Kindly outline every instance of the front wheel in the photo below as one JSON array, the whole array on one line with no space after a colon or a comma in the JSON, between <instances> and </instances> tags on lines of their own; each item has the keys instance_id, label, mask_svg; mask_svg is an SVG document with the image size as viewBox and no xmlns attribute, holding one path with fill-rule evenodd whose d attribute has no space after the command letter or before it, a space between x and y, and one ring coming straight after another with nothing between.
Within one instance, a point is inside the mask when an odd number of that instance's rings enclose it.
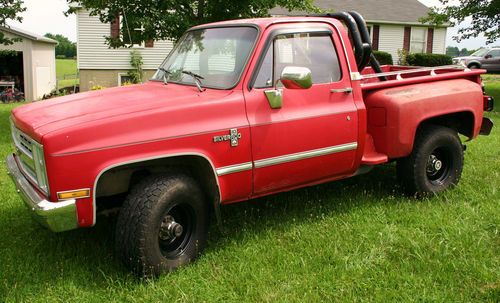
<instances>
[{"instance_id":1,"label":"front wheel","mask_svg":"<svg viewBox=\"0 0 500 303\"><path fill-rule=\"evenodd\" d=\"M420 197L432 195L446 190L457 185L460 179L463 167L463 147L456 131L446 127L433 125L429 125L421 128L417 135L412 153L408 157L397 160L397 169L398 177L408 194Z\"/></svg>"},{"instance_id":2,"label":"front wheel","mask_svg":"<svg viewBox=\"0 0 500 303\"><path fill-rule=\"evenodd\" d=\"M127 198L119 213L116 229L116 249L123 262L135 273L140 276L156 276L162 273L171 271L194 260L205 247L208 233L209 210L202 191L194 179L185 174L151 176L135 186Z\"/></svg>"}]
</instances>

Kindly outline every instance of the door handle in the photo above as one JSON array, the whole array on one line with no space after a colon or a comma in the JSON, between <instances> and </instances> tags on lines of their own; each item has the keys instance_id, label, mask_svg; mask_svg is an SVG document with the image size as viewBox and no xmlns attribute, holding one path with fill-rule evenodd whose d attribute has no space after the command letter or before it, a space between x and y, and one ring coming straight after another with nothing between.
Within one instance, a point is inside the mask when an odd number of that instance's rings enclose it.
<instances>
[{"instance_id":1,"label":"door handle","mask_svg":"<svg viewBox=\"0 0 500 303\"><path fill-rule=\"evenodd\" d=\"M350 87L346 87L348 88L338 89L331 89L330 92L333 93L344 93L348 94L352 93L353 89Z\"/></svg>"}]
</instances>

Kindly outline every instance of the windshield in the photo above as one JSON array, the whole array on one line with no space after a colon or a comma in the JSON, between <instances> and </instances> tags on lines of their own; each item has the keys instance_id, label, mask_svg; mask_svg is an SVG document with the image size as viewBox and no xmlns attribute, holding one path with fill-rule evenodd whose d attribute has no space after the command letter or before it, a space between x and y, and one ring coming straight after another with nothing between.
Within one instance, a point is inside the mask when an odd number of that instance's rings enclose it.
<instances>
[{"instance_id":1,"label":"windshield","mask_svg":"<svg viewBox=\"0 0 500 303\"><path fill-rule=\"evenodd\" d=\"M471 55L471 56L478 57L482 57L486 55L489 50L487 49L480 49L478 50L472 54Z\"/></svg>"},{"instance_id":2,"label":"windshield","mask_svg":"<svg viewBox=\"0 0 500 303\"><path fill-rule=\"evenodd\" d=\"M227 89L234 87L239 80L256 39L257 35L257 29L250 27L230 27L226 28L215 28L195 30L187 32L180 40L153 77L153 80L162 81L166 79L170 82L182 84L194 85L196 80L189 73L199 75L200 84L204 87Z\"/></svg>"}]
</instances>

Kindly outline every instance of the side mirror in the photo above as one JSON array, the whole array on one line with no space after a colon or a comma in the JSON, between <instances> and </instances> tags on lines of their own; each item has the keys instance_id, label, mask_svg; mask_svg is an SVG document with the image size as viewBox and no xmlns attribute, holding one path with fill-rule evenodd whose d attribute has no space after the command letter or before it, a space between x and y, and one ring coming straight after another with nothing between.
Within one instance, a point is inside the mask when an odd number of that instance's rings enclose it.
<instances>
[{"instance_id":1,"label":"side mirror","mask_svg":"<svg viewBox=\"0 0 500 303\"><path fill-rule=\"evenodd\" d=\"M492 55L490 54L488 54L483 58L488 59L492 58Z\"/></svg>"},{"instance_id":2,"label":"side mirror","mask_svg":"<svg viewBox=\"0 0 500 303\"><path fill-rule=\"evenodd\" d=\"M312 85L312 75L310 69L303 67L288 66L283 69L280 80L287 89L309 89Z\"/></svg>"},{"instance_id":3,"label":"side mirror","mask_svg":"<svg viewBox=\"0 0 500 303\"><path fill-rule=\"evenodd\" d=\"M290 66L284 68L280 77L279 81L281 81L284 87L288 89L309 89L312 85L312 75L310 69L303 67L296 67ZM278 109L282 108L283 104L283 89L275 87L274 89L265 91L265 94L271 108L274 109Z\"/></svg>"}]
</instances>

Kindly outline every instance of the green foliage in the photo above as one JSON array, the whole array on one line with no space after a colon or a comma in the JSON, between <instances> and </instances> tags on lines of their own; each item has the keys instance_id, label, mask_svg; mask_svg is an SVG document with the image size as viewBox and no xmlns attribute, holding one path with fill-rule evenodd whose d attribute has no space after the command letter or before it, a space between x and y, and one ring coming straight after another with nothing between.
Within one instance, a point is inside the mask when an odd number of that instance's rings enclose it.
<instances>
[{"instance_id":1,"label":"green foliage","mask_svg":"<svg viewBox=\"0 0 500 303\"><path fill-rule=\"evenodd\" d=\"M24 4L22 0L0 0L0 26L6 26L6 20L15 20L21 22L22 20L20 13L24 12L27 9L22 5ZM4 33L0 32L0 45L9 45L22 40L23 39L17 38L7 38Z\"/></svg>"},{"instance_id":2,"label":"green foliage","mask_svg":"<svg viewBox=\"0 0 500 303\"><path fill-rule=\"evenodd\" d=\"M0 57L15 56L17 56L17 51L13 50L0 50Z\"/></svg>"},{"instance_id":3,"label":"green foliage","mask_svg":"<svg viewBox=\"0 0 500 303\"><path fill-rule=\"evenodd\" d=\"M397 50L398 56L398 65L404 66L408 65L407 59L409 52L404 49L399 49Z\"/></svg>"},{"instance_id":4,"label":"green foliage","mask_svg":"<svg viewBox=\"0 0 500 303\"><path fill-rule=\"evenodd\" d=\"M141 83L142 82L143 74L143 59L141 53L136 50L130 52L130 64L132 68L132 69L127 72L127 76L131 77L130 78L130 81L135 84L137 83Z\"/></svg>"},{"instance_id":5,"label":"green foliage","mask_svg":"<svg viewBox=\"0 0 500 303\"><path fill-rule=\"evenodd\" d=\"M132 33L123 36L134 36L126 39L106 37L110 47L118 47L130 45L128 40L139 41L170 39L177 40L188 28L200 24L224 20L257 17L268 16L268 11L278 5L290 10L318 11L313 4L313 0L247 0L243 1L221 0L210 1L206 0L189 1L181 0L145 0L130 2L130 0L111 0L107 1L97 0L67 0L71 4L79 4L86 8L93 15L99 16L101 21L109 24L119 15L124 16L129 29ZM67 13L73 13L77 8L70 8ZM144 30L138 31L134 29L142 27Z\"/></svg>"},{"instance_id":6,"label":"green foliage","mask_svg":"<svg viewBox=\"0 0 500 303\"><path fill-rule=\"evenodd\" d=\"M453 57L466 56L467 56L476 51L474 50L469 50L465 48L460 49L456 46L448 46L446 49L446 55Z\"/></svg>"},{"instance_id":7,"label":"green foliage","mask_svg":"<svg viewBox=\"0 0 500 303\"><path fill-rule=\"evenodd\" d=\"M452 59L450 56L442 54L415 53L411 53L406 57L408 65L413 66L423 66L430 67L434 66L451 65L452 63Z\"/></svg>"},{"instance_id":8,"label":"green foliage","mask_svg":"<svg viewBox=\"0 0 500 303\"><path fill-rule=\"evenodd\" d=\"M386 52L380 51L373 51L373 53L374 55L381 65L393 65L393 59L391 54Z\"/></svg>"},{"instance_id":9,"label":"green foliage","mask_svg":"<svg viewBox=\"0 0 500 303\"><path fill-rule=\"evenodd\" d=\"M46 32L45 37L46 37L57 41L58 43L55 50L56 54L56 58L60 59L67 58L75 58L77 54L77 50L76 43L75 43L71 41L66 37L62 35L58 34L54 35Z\"/></svg>"},{"instance_id":10,"label":"green foliage","mask_svg":"<svg viewBox=\"0 0 500 303\"><path fill-rule=\"evenodd\" d=\"M421 22L429 22L437 25L441 25L445 23L449 23L453 26L458 25L463 25L463 21L469 17L473 17L470 26L461 27L454 39L458 42L472 37L476 37L480 34L484 34L487 39L487 43L493 43L500 38L500 0L463 0L459 1L439 0L443 6L442 8L435 7L431 8L428 16L420 19Z\"/></svg>"}]
</instances>

